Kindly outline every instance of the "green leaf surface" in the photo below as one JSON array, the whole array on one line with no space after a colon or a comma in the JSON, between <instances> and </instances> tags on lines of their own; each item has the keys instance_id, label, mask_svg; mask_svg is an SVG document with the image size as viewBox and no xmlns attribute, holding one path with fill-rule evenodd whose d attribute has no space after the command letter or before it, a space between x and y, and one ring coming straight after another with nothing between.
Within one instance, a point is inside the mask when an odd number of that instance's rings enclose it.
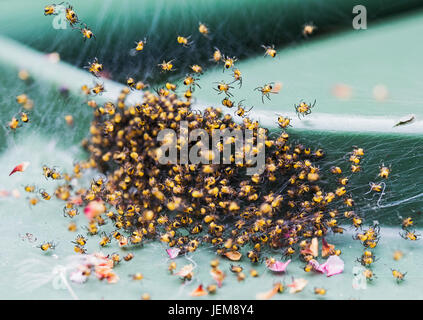
<instances>
[{"instance_id":1,"label":"green leaf surface","mask_svg":"<svg viewBox=\"0 0 423 320\"><path fill-rule=\"evenodd\" d=\"M236 65L242 72L243 81L242 88L238 90L235 83L232 91L235 101L245 100L243 103L247 109L254 105L250 115L265 125L274 127L277 114L291 116L293 128L299 129L346 132L366 132L404 134L423 134L423 94L421 89L423 84L420 80L420 69L415 67L420 65L420 53L423 48L423 44L415 41L416 37L423 32L422 13L418 13L406 19L391 20L371 26L366 30L351 30L318 41L300 44L279 50L279 55L275 58L260 56L240 62ZM219 81L229 82L233 80L231 72L216 69L201 78L201 89L196 89L196 93L201 104L219 105L223 97L213 90ZM271 82L284 84L279 94L270 94L271 100L264 98L263 104L260 92L253 89ZM294 106L302 100L311 104L316 100L316 104L310 115L300 119L296 116ZM337 85L347 86L351 91L349 98L339 98L332 92ZM373 91L378 84L384 86L388 92L386 98L377 100ZM402 117L414 114L415 120L409 124L395 127Z\"/></svg>"},{"instance_id":2,"label":"green leaf surface","mask_svg":"<svg viewBox=\"0 0 423 320\"><path fill-rule=\"evenodd\" d=\"M113 79L123 82L128 75L159 84L166 77L157 70L157 64L165 60L175 59L175 77L184 75L192 64L210 65L209 59L214 46L220 48L225 54L245 58L262 52L261 44L273 44L280 46L304 40L301 33L304 24L311 22L318 26L317 35L351 28L353 16L352 9L355 5L364 5L367 9L368 25L370 26L380 18L421 7L423 2L417 0L389 1L361 0L269 0L265 1L253 0L180 0L176 1L156 0L132 0L110 1L97 0L85 1L79 0L69 1L74 8L80 20L88 25L93 31L97 38L83 42L80 32L69 27L65 29L55 29L53 25L54 17L43 15L43 8L50 3L43 0L21 0L11 5L10 1L0 1L0 34L10 37L45 53L58 52L64 60L82 68L96 56L104 63L105 69ZM148 44L143 52L135 56L129 56L129 50L134 47L134 42L148 37ZM177 44L176 39L177 35L192 36L195 45L188 49ZM197 31L199 21L206 23L211 30L210 40L205 38Z\"/></svg>"}]
</instances>

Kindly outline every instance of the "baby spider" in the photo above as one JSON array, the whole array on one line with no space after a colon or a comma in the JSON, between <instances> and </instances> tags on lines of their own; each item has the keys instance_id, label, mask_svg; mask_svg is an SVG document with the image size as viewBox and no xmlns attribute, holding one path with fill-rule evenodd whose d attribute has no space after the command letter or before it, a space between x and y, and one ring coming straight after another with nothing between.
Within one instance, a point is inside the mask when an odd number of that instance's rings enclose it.
<instances>
[{"instance_id":1,"label":"baby spider","mask_svg":"<svg viewBox=\"0 0 423 320\"><path fill-rule=\"evenodd\" d=\"M232 83L238 82L239 84L239 88L241 88L242 84L242 74L240 70L238 69L234 69L233 71L233 75L234 81Z\"/></svg>"},{"instance_id":2,"label":"baby spider","mask_svg":"<svg viewBox=\"0 0 423 320\"><path fill-rule=\"evenodd\" d=\"M29 122L28 114L24 112L20 112L21 121L25 123Z\"/></svg>"},{"instance_id":3,"label":"baby spider","mask_svg":"<svg viewBox=\"0 0 423 320\"><path fill-rule=\"evenodd\" d=\"M191 91L194 91L195 86L201 88L199 84L195 82L199 80L199 78L194 78L192 75L188 74L187 75L184 79L183 82L185 86L188 86Z\"/></svg>"},{"instance_id":4,"label":"baby spider","mask_svg":"<svg viewBox=\"0 0 423 320\"><path fill-rule=\"evenodd\" d=\"M15 117L13 117L9 123L8 121L8 128L12 130L15 130L20 127L19 122L19 120Z\"/></svg>"},{"instance_id":5,"label":"baby spider","mask_svg":"<svg viewBox=\"0 0 423 320\"><path fill-rule=\"evenodd\" d=\"M173 84L174 83L167 82L165 85L166 89L170 91L175 91L177 89L177 85Z\"/></svg>"},{"instance_id":6,"label":"baby spider","mask_svg":"<svg viewBox=\"0 0 423 320\"><path fill-rule=\"evenodd\" d=\"M25 192L32 193L32 192L36 192L36 187L33 185L26 185L24 188Z\"/></svg>"},{"instance_id":7,"label":"baby spider","mask_svg":"<svg viewBox=\"0 0 423 320\"><path fill-rule=\"evenodd\" d=\"M139 41L135 41L136 44L135 51L141 51L143 50L145 45L147 42L147 38L143 38L145 39Z\"/></svg>"},{"instance_id":8,"label":"baby spider","mask_svg":"<svg viewBox=\"0 0 423 320\"><path fill-rule=\"evenodd\" d=\"M242 105L242 102L245 100L243 100L238 103L237 110L235 112L236 115L243 118L245 117L247 113L253 109L253 107L249 108L251 109L246 110Z\"/></svg>"},{"instance_id":9,"label":"baby spider","mask_svg":"<svg viewBox=\"0 0 423 320\"><path fill-rule=\"evenodd\" d=\"M368 250L366 250L360 258L357 258L357 262L359 262L364 266L369 266L377 260L372 252Z\"/></svg>"},{"instance_id":10,"label":"baby spider","mask_svg":"<svg viewBox=\"0 0 423 320\"><path fill-rule=\"evenodd\" d=\"M312 23L308 23L303 26L303 29L302 33L304 37L307 37L312 34L317 27Z\"/></svg>"},{"instance_id":11,"label":"baby spider","mask_svg":"<svg viewBox=\"0 0 423 320\"><path fill-rule=\"evenodd\" d=\"M106 234L107 233L103 231L100 235L101 236L101 240L99 241L99 245L102 247L104 247L111 242L110 236Z\"/></svg>"},{"instance_id":12,"label":"baby spider","mask_svg":"<svg viewBox=\"0 0 423 320\"><path fill-rule=\"evenodd\" d=\"M103 70L103 65L99 63L98 58L97 60L96 56L92 62L89 62L88 66L83 67L89 70L88 71L94 75L94 76L99 77L99 73Z\"/></svg>"},{"instance_id":13,"label":"baby spider","mask_svg":"<svg viewBox=\"0 0 423 320\"><path fill-rule=\"evenodd\" d=\"M50 248L51 250L55 249L56 246L57 245L52 242L45 242L38 246L38 248L39 248L43 251L48 251Z\"/></svg>"},{"instance_id":14,"label":"baby spider","mask_svg":"<svg viewBox=\"0 0 423 320\"><path fill-rule=\"evenodd\" d=\"M95 83L95 85L91 90L91 92L95 95L100 95L105 91L104 86L104 84L99 83Z\"/></svg>"},{"instance_id":15,"label":"baby spider","mask_svg":"<svg viewBox=\"0 0 423 320\"><path fill-rule=\"evenodd\" d=\"M311 109L315 106L316 102L316 99L313 104L308 104L302 101L300 102L298 106L296 105L294 105L298 118L301 119L300 116L304 116L303 117L311 113Z\"/></svg>"},{"instance_id":16,"label":"baby spider","mask_svg":"<svg viewBox=\"0 0 423 320\"><path fill-rule=\"evenodd\" d=\"M31 197L33 198L28 198L29 200L29 204L33 206L34 206L38 203L39 203L40 200L36 197Z\"/></svg>"},{"instance_id":17,"label":"baby spider","mask_svg":"<svg viewBox=\"0 0 423 320\"><path fill-rule=\"evenodd\" d=\"M87 242L87 238L85 238L85 237L81 235L77 235L76 239L74 240L76 241L70 241L73 243L80 246L85 246Z\"/></svg>"},{"instance_id":18,"label":"baby spider","mask_svg":"<svg viewBox=\"0 0 423 320\"><path fill-rule=\"evenodd\" d=\"M374 273L371 269L365 269L362 273L368 282L369 281L373 281L374 277L375 279L376 277Z\"/></svg>"},{"instance_id":19,"label":"baby spider","mask_svg":"<svg viewBox=\"0 0 423 320\"><path fill-rule=\"evenodd\" d=\"M67 217L73 218L74 217L79 214L79 212L78 208L68 208L64 207L63 210L64 216Z\"/></svg>"},{"instance_id":20,"label":"baby spider","mask_svg":"<svg viewBox=\"0 0 423 320\"><path fill-rule=\"evenodd\" d=\"M210 32L209 28L204 24L205 23L199 22L199 26L198 29L201 34L208 38L209 32Z\"/></svg>"},{"instance_id":21,"label":"baby spider","mask_svg":"<svg viewBox=\"0 0 423 320\"><path fill-rule=\"evenodd\" d=\"M197 65L193 65L190 67L194 73L201 74L203 73L203 70L201 66Z\"/></svg>"},{"instance_id":22,"label":"baby spider","mask_svg":"<svg viewBox=\"0 0 423 320\"><path fill-rule=\"evenodd\" d=\"M228 108L232 108L234 106L234 102L228 98L226 96L222 101L222 105L228 107Z\"/></svg>"},{"instance_id":23,"label":"baby spider","mask_svg":"<svg viewBox=\"0 0 423 320\"><path fill-rule=\"evenodd\" d=\"M421 239L419 238L420 234L416 234L415 231L406 231L403 233L399 233L400 235L403 239L408 240L415 241Z\"/></svg>"},{"instance_id":24,"label":"baby spider","mask_svg":"<svg viewBox=\"0 0 423 320\"><path fill-rule=\"evenodd\" d=\"M80 30L83 36L84 40L85 42L86 40L87 39L96 38L92 31L88 28L86 24L85 23L83 28L80 28Z\"/></svg>"},{"instance_id":25,"label":"baby spider","mask_svg":"<svg viewBox=\"0 0 423 320\"><path fill-rule=\"evenodd\" d=\"M316 288L318 287L314 288L314 293L317 295L325 295L326 293L326 289L322 288Z\"/></svg>"},{"instance_id":26,"label":"baby spider","mask_svg":"<svg viewBox=\"0 0 423 320\"><path fill-rule=\"evenodd\" d=\"M86 254L86 252L87 250L81 246L79 245L74 245L74 251L75 253Z\"/></svg>"},{"instance_id":27,"label":"baby spider","mask_svg":"<svg viewBox=\"0 0 423 320\"><path fill-rule=\"evenodd\" d=\"M402 273L398 270L392 269L391 269L393 277L396 279L397 283L399 283L404 280L404 278L407 273L408 272Z\"/></svg>"},{"instance_id":28,"label":"baby spider","mask_svg":"<svg viewBox=\"0 0 423 320\"><path fill-rule=\"evenodd\" d=\"M161 68L162 72L170 71L174 71L176 69L173 69L173 64L171 63L175 60L171 60L167 62L165 61L164 61L160 64L157 65Z\"/></svg>"},{"instance_id":29,"label":"baby spider","mask_svg":"<svg viewBox=\"0 0 423 320\"><path fill-rule=\"evenodd\" d=\"M214 62L216 63L220 63L218 62L222 60L222 55L221 51L217 48L215 46L215 52L214 50L213 55L211 59L209 60Z\"/></svg>"},{"instance_id":30,"label":"baby spider","mask_svg":"<svg viewBox=\"0 0 423 320\"><path fill-rule=\"evenodd\" d=\"M278 116L278 124L280 128L284 129L292 125L290 123L291 121L291 119L287 117L282 116Z\"/></svg>"},{"instance_id":31,"label":"baby spider","mask_svg":"<svg viewBox=\"0 0 423 320\"><path fill-rule=\"evenodd\" d=\"M132 90L133 88L134 90L135 84L136 83L134 79L135 78L130 77L128 77L126 82L128 87Z\"/></svg>"},{"instance_id":32,"label":"baby spider","mask_svg":"<svg viewBox=\"0 0 423 320\"><path fill-rule=\"evenodd\" d=\"M269 46L262 45L262 46L265 50L264 56L269 56L273 58L275 57L277 53L275 49L275 45Z\"/></svg>"},{"instance_id":33,"label":"baby spider","mask_svg":"<svg viewBox=\"0 0 423 320\"><path fill-rule=\"evenodd\" d=\"M70 24L73 29L73 25L80 21L78 19L78 18L76 14L71 5L69 5L66 9L65 13L65 17L68 21Z\"/></svg>"},{"instance_id":34,"label":"baby spider","mask_svg":"<svg viewBox=\"0 0 423 320\"><path fill-rule=\"evenodd\" d=\"M49 200L51 199L51 195L47 193L44 189L41 189L39 192L41 196L44 200Z\"/></svg>"},{"instance_id":35,"label":"baby spider","mask_svg":"<svg viewBox=\"0 0 423 320\"><path fill-rule=\"evenodd\" d=\"M54 180L62 179L60 174L57 170L56 168L50 168L44 165L42 168L43 170L43 174L46 179L50 178Z\"/></svg>"},{"instance_id":36,"label":"baby spider","mask_svg":"<svg viewBox=\"0 0 423 320\"><path fill-rule=\"evenodd\" d=\"M376 192L383 192L383 191L385 188L386 184L384 182L380 183L369 182L371 183L369 183L370 187L370 191L369 192L373 191Z\"/></svg>"},{"instance_id":37,"label":"baby spider","mask_svg":"<svg viewBox=\"0 0 423 320\"><path fill-rule=\"evenodd\" d=\"M184 47L188 47L192 45L193 43L193 41L189 41L191 37L191 36L186 37L180 36L177 37L177 42L183 46Z\"/></svg>"},{"instance_id":38,"label":"baby spider","mask_svg":"<svg viewBox=\"0 0 423 320\"><path fill-rule=\"evenodd\" d=\"M190 100L192 97L193 92L189 89L185 91L184 96L186 99Z\"/></svg>"},{"instance_id":39,"label":"baby spider","mask_svg":"<svg viewBox=\"0 0 423 320\"><path fill-rule=\"evenodd\" d=\"M402 229L405 229L411 226L413 226L414 222L411 217L406 217L408 218L403 219L402 224Z\"/></svg>"},{"instance_id":40,"label":"baby spider","mask_svg":"<svg viewBox=\"0 0 423 320\"><path fill-rule=\"evenodd\" d=\"M153 90L158 94L156 95L161 96L165 97L169 95L170 93L170 91L165 88L157 88Z\"/></svg>"},{"instance_id":41,"label":"baby spider","mask_svg":"<svg viewBox=\"0 0 423 320\"><path fill-rule=\"evenodd\" d=\"M262 94L262 101L264 104L264 97L267 97L270 101L270 93L276 94L279 92L275 91L274 92L273 84L274 86L274 82L270 82L272 83L265 84L264 86L255 88L254 90L257 90L261 92Z\"/></svg>"},{"instance_id":42,"label":"baby spider","mask_svg":"<svg viewBox=\"0 0 423 320\"><path fill-rule=\"evenodd\" d=\"M382 163L381 167L380 165L380 170L378 176L380 176L382 178L386 179L388 178L391 171L391 166L387 167Z\"/></svg>"},{"instance_id":43,"label":"baby spider","mask_svg":"<svg viewBox=\"0 0 423 320\"><path fill-rule=\"evenodd\" d=\"M231 57L226 56L222 56L222 59L224 63L224 65L223 72L225 69L229 69L233 67L234 67L234 63L238 60L237 59L236 57L229 58Z\"/></svg>"},{"instance_id":44,"label":"baby spider","mask_svg":"<svg viewBox=\"0 0 423 320\"><path fill-rule=\"evenodd\" d=\"M219 82L214 82L217 83L217 88L212 88L220 94L223 92L228 96L234 96L229 92L229 88L230 89L234 88L228 84L227 84L223 81Z\"/></svg>"},{"instance_id":45,"label":"baby spider","mask_svg":"<svg viewBox=\"0 0 423 320\"><path fill-rule=\"evenodd\" d=\"M367 194L373 191L374 192L380 193L380 196L377 202L377 205L380 206L380 202L382 198L385 194L384 190L385 192L386 185L384 182L378 183L371 182L369 183L370 187L370 190L364 194Z\"/></svg>"},{"instance_id":46,"label":"baby spider","mask_svg":"<svg viewBox=\"0 0 423 320\"><path fill-rule=\"evenodd\" d=\"M50 15L57 15L59 13L56 9L56 7L59 5L53 4L49 5L47 5L44 9L44 14L45 16ZM60 6L63 2L59 4Z\"/></svg>"}]
</instances>

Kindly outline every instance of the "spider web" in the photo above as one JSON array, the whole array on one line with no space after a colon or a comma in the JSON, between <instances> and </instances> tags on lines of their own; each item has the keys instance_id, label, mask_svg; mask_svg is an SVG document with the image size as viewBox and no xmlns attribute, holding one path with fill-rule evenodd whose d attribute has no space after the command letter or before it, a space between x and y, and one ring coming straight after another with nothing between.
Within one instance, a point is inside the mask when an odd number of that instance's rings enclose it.
<instances>
[{"instance_id":1,"label":"spider web","mask_svg":"<svg viewBox=\"0 0 423 320\"><path fill-rule=\"evenodd\" d=\"M73 30L65 30L66 36L57 35L53 40L40 34L24 39L26 43L46 52L58 51L64 59L78 66L84 66L87 60L96 55L107 66L114 79L124 81L127 75L137 75L139 80L163 81L163 77L154 70L158 62L176 57L179 65L174 77L183 76L191 63L200 61L206 64L215 45L228 54L243 57L257 53L256 48L265 43L276 43L277 39L282 38L286 41L299 41L298 31L293 32L285 30L279 22L270 28L268 24L272 17L267 17L262 24L248 23L255 40L247 37L241 42L238 36L227 27L230 14L215 25L210 24L218 38L210 45L201 45L203 39L192 37L196 44L189 51L169 48L168 43L173 43L176 36L170 32L158 40L151 39L163 28L161 21L169 15L170 10L163 1L158 1L147 27L140 32L129 33L126 38L117 36L133 29L133 23L124 12L132 9L127 1L122 2L123 11L115 13L110 21L111 1L106 1L96 17L100 23L92 28L98 35L96 48L91 45L75 48L69 39L79 39L79 35ZM348 189L354 197L356 209L364 218L367 225L376 220L385 225L399 226L403 218L410 216L416 219L418 227L423 205L423 192L422 159L423 145L420 137L371 134L338 134L322 132L304 132L294 128L289 131L294 142L325 149L326 157L319 163L323 178L322 183L331 188L336 187L336 182L329 172L330 166L339 165L350 179ZM49 88L36 82L26 84L16 79L16 69L2 66L0 77L0 105L1 111L0 146L3 156L0 163L3 168L10 168L28 156L32 162L67 167L74 161L86 156L75 147L71 153L48 161L45 154L44 144L56 143L58 149L77 145L87 134L92 112L79 98L58 93L56 88ZM19 113L19 107L15 101L15 96L24 92L34 99L35 107L30 113L30 123L14 133L7 129L4 124ZM392 172L386 183L383 196L369 192L369 182L383 181L378 177L379 167L382 163L391 166ZM364 148L363 172L356 174L349 173L348 153L352 151L354 145ZM133 40L149 36L151 49L148 54L131 58L128 54ZM320 11L350 21L350 17L336 9L320 5ZM190 286L180 288L175 297L184 297L199 280L195 277ZM17 151L23 146L30 146L29 137L40 147L32 150L31 154ZM74 128L67 128L62 117L71 113L75 120ZM181 34L192 32L192 24L181 23ZM304 11L298 26L310 20L305 7L300 8ZM244 22L255 17L254 12L240 14ZM169 261L165 257L152 263L156 267L162 266ZM187 263L205 263L195 256L187 258ZM13 201L2 206L3 210L12 210ZM14 186L2 182L0 188L5 190ZM160 244L152 244L154 250L164 250ZM192 13L197 20L211 21ZM22 179L16 188L30 181ZM200 252L208 252L209 248L201 247ZM60 215L49 219L64 219ZM18 28L15 22L9 29ZM175 30L171 24L166 30ZM316 86L320 83L316 81L310 85ZM54 153L55 148L50 148L49 152ZM57 211L62 207L56 203ZM273 29L273 33L263 31Z\"/></svg>"}]
</instances>

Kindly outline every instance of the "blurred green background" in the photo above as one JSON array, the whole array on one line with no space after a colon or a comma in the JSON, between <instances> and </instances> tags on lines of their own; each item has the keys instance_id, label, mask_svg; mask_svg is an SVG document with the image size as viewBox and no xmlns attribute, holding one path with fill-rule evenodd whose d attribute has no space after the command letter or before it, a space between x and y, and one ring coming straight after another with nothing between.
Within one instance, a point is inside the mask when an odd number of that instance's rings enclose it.
<instances>
[{"instance_id":1,"label":"blurred green background","mask_svg":"<svg viewBox=\"0 0 423 320\"><path fill-rule=\"evenodd\" d=\"M174 64L178 70L173 76L177 77L185 74L192 63L208 64L213 47L217 47L225 54L243 59L262 52L261 44L275 44L278 48L302 42L304 38L301 33L303 25L311 22L318 26L318 35L337 32L342 29L350 31L353 16L352 9L355 5L364 5L367 9L369 27L379 19L413 10L423 6L420 0L395 1L369 0L348 0L344 1L330 0L228 0L181 0L177 1L155 0L88 1L76 0L71 2L81 20L89 26L97 37L97 41L81 42L81 35L71 28L55 30L52 26L53 17L46 17L42 14L44 6L50 3L40 0L25 0L17 2L2 0L0 4L0 10L2 17L0 21L0 33L17 40L42 52L58 52L65 61L80 67L85 66L89 60L96 56L102 61L113 79L123 82L129 75L157 83L165 78L157 70L156 65L164 60L176 59ZM149 40L144 52L134 57L129 56L130 49L134 47L134 42L145 38ZM187 36L192 35L193 45L188 49L177 45L176 39L178 35ZM207 24L211 31L210 41L197 32L199 21Z\"/></svg>"}]
</instances>

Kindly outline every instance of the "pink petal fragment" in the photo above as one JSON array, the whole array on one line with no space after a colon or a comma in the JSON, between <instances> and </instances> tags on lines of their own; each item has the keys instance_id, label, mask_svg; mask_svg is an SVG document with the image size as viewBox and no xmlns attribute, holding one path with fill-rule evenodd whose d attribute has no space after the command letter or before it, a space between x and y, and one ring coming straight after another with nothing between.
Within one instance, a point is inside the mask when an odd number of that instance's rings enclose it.
<instances>
[{"instance_id":1,"label":"pink petal fragment","mask_svg":"<svg viewBox=\"0 0 423 320\"><path fill-rule=\"evenodd\" d=\"M81 284L85 282L86 282L88 277L85 275L84 275L82 271L78 270L79 271L72 272L70 275L70 279L71 281L76 283Z\"/></svg>"},{"instance_id":2,"label":"pink petal fragment","mask_svg":"<svg viewBox=\"0 0 423 320\"><path fill-rule=\"evenodd\" d=\"M310 244L307 245L305 249L301 250L301 254L307 255L308 254L312 255L313 257L317 257L318 255L318 240L316 237L312 239Z\"/></svg>"},{"instance_id":3,"label":"pink petal fragment","mask_svg":"<svg viewBox=\"0 0 423 320\"><path fill-rule=\"evenodd\" d=\"M337 255L334 255L330 256L325 264L324 269L328 277L331 276L342 273L344 269L344 263L342 259L338 256Z\"/></svg>"},{"instance_id":4,"label":"pink petal fragment","mask_svg":"<svg viewBox=\"0 0 423 320\"><path fill-rule=\"evenodd\" d=\"M14 188L11 192L11 195L15 198L20 198L20 194L19 190L15 189Z\"/></svg>"},{"instance_id":5,"label":"pink petal fragment","mask_svg":"<svg viewBox=\"0 0 423 320\"><path fill-rule=\"evenodd\" d=\"M215 281L216 281L219 288L223 287L222 286L223 280L224 280L226 276L224 272L217 268L213 268L210 272L210 273Z\"/></svg>"},{"instance_id":6,"label":"pink petal fragment","mask_svg":"<svg viewBox=\"0 0 423 320\"><path fill-rule=\"evenodd\" d=\"M352 94L352 89L351 87L347 85L342 83L337 83L332 89L332 94L336 97L340 99L347 100L351 98Z\"/></svg>"},{"instance_id":7,"label":"pink petal fragment","mask_svg":"<svg viewBox=\"0 0 423 320\"><path fill-rule=\"evenodd\" d=\"M294 279L292 283L287 285L289 288L290 286L290 294L296 293L301 291L304 289L308 282L306 279L300 278L298 279Z\"/></svg>"},{"instance_id":8,"label":"pink petal fragment","mask_svg":"<svg viewBox=\"0 0 423 320\"><path fill-rule=\"evenodd\" d=\"M0 198L1 198L5 197L3 198L9 197L11 193L9 192L11 191L5 190L0 190Z\"/></svg>"},{"instance_id":9,"label":"pink petal fragment","mask_svg":"<svg viewBox=\"0 0 423 320\"><path fill-rule=\"evenodd\" d=\"M107 275L107 279L108 283L112 283L113 284L118 282L119 281L119 277L116 273L112 272L109 272Z\"/></svg>"},{"instance_id":10,"label":"pink petal fragment","mask_svg":"<svg viewBox=\"0 0 423 320\"><path fill-rule=\"evenodd\" d=\"M277 261L275 263L267 264L268 269L275 272L285 272L286 269L288 265L291 261L291 259L290 258L287 262Z\"/></svg>"},{"instance_id":11,"label":"pink petal fragment","mask_svg":"<svg viewBox=\"0 0 423 320\"><path fill-rule=\"evenodd\" d=\"M173 275L177 275L181 277L185 277L191 273L193 269L193 265L191 264L187 265L186 265L183 267L176 273Z\"/></svg>"},{"instance_id":12,"label":"pink petal fragment","mask_svg":"<svg viewBox=\"0 0 423 320\"><path fill-rule=\"evenodd\" d=\"M378 101L383 101L387 99L389 95L389 91L387 87L386 86L382 84L377 84L379 85L374 86L373 91L373 98Z\"/></svg>"},{"instance_id":13,"label":"pink petal fragment","mask_svg":"<svg viewBox=\"0 0 423 320\"><path fill-rule=\"evenodd\" d=\"M326 273L327 262L326 262L322 264L318 264L318 262L315 270L320 272L322 273Z\"/></svg>"},{"instance_id":14,"label":"pink petal fragment","mask_svg":"<svg viewBox=\"0 0 423 320\"><path fill-rule=\"evenodd\" d=\"M323 237L322 240L322 257L326 257L333 254L334 252L335 246L331 244L329 244Z\"/></svg>"},{"instance_id":15,"label":"pink petal fragment","mask_svg":"<svg viewBox=\"0 0 423 320\"><path fill-rule=\"evenodd\" d=\"M91 220L97 216L105 212L106 210L105 205L104 207L103 201L99 200L93 200L95 201L90 201L86 207L84 209L84 213L87 218L87 219Z\"/></svg>"},{"instance_id":16,"label":"pink petal fragment","mask_svg":"<svg viewBox=\"0 0 423 320\"><path fill-rule=\"evenodd\" d=\"M307 263L310 264L312 266L314 271L319 271L317 272L325 273L325 269L327 264L327 262L323 263L324 264L319 264L317 260L313 259L312 259Z\"/></svg>"},{"instance_id":17,"label":"pink petal fragment","mask_svg":"<svg viewBox=\"0 0 423 320\"><path fill-rule=\"evenodd\" d=\"M166 249L167 254L169 255L170 259L172 259L176 258L179 254L181 250L177 248L173 248L169 249Z\"/></svg>"},{"instance_id":18,"label":"pink petal fragment","mask_svg":"<svg viewBox=\"0 0 423 320\"><path fill-rule=\"evenodd\" d=\"M331 276L342 273L344 269L344 263L342 259L338 256L336 255L331 255L325 263L321 264L320 264L315 260L313 259L309 261L309 264L312 265L314 270L323 273L325 273L328 277Z\"/></svg>"},{"instance_id":19,"label":"pink petal fragment","mask_svg":"<svg viewBox=\"0 0 423 320\"><path fill-rule=\"evenodd\" d=\"M83 204L82 197L80 196L73 196L75 197L71 197L70 200L72 204L77 205L81 205Z\"/></svg>"},{"instance_id":20,"label":"pink petal fragment","mask_svg":"<svg viewBox=\"0 0 423 320\"><path fill-rule=\"evenodd\" d=\"M10 176L16 172L21 172L25 171L27 167L28 167L30 163L26 161L24 161L24 162L14 167L12 171L10 172L9 176Z\"/></svg>"},{"instance_id":21,"label":"pink petal fragment","mask_svg":"<svg viewBox=\"0 0 423 320\"><path fill-rule=\"evenodd\" d=\"M209 293L205 290L204 290L203 286L200 284L190 295L194 297L197 297L206 295Z\"/></svg>"}]
</instances>

